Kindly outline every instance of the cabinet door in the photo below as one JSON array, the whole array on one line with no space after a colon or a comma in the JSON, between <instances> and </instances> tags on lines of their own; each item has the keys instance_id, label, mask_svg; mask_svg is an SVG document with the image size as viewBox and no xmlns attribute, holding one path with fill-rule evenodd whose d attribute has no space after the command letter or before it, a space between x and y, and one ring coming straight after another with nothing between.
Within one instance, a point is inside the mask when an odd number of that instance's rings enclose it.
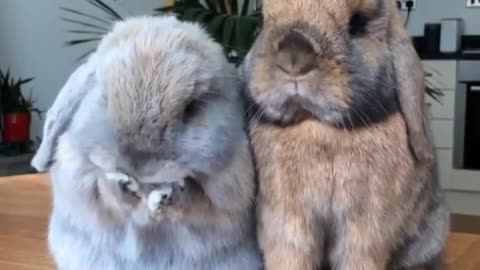
<instances>
[{"instance_id":1,"label":"cabinet door","mask_svg":"<svg viewBox=\"0 0 480 270\"><path fill-rule=\"evenodd\" d=\"M428 115L430 119L447 120L453 120L454 118L455 95L455 91L452 89L443 89L442 92L443 96L438 97L439 100L436 100L429 96L426 97L426 101L429 107L429 115Z\"/></svg>"},{"instance_id":2,"label":"cabinet door","mask_svg":"<svg viewBox=\"0 0 480 270\"><path fill-rule=\"evenodd\" d=\"M453 135L454 131L453 129L454 123L453 125L453 120L439 120L433 119L435 120L430 120L430 124L435 148L450 149L454 148L453 147Z\"/></svg>"},{"instance_id":3,"label":"cabinet door","mask_svg":"<svg viewBox=\"0 0 480 270\"><path fill-rule=\"evenodd\" d=\"M457 65L457 60L426 60L421 63L423 63L424 70L427 82L432 88L441 89L455 89L457 81L456 79Z\"/></svg>"}]
</instances>

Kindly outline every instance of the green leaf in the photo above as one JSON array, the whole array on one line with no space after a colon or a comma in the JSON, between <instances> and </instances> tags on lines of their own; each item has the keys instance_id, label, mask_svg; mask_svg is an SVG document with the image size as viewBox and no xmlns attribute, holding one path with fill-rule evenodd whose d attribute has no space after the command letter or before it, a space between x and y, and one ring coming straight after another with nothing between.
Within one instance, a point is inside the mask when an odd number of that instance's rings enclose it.
<instances>
[{"instance_id":1,"label":"green leaf","mask_svg":"<svg viewBox=\"0 0 480 270\"><path fill-rule=\"evenodd\" d=\"M206 10L204 10L204 11L196 15L194 19L192 20L198 22L204 25L204 26L207 25L208 22L212 20L212 19L215 15L214 11Z\"/></svg>"},{"instance_id":2,"label":"green leaf","mask_svg":"<svg viewBox=\"0 0 480 270\"><path fill-rule=\"evenodd\" d=\"M199 0L185 0L180 2L184 2L184 5L187 7L197 7L202 6Z\"/></svg>"},{"instance_id":3,"label":"green leaf","mask_svg":"<svg viewBox=\"0 0 480 270\"><path fill-rule=\"evenodd\" d=\"M196 16L205 11L205 8L189 8L188 10L187 8L181 16L181 18L182 20L191 21L193 22Z\"/></svg>"},{"instance_id":4,"label":"green leaf","mask_svg":"<svg viewBox=\"0 0 480 270\"><path fill-rule=\"evenodd\" d=\"M228 1L231 8L231 15L238 15L238 2L235 0L225 0Z\"/></svg>"},{"instance_id":5,"label":"green leaf","mask_svg":"<svg viewBox=\"0 0 480 270\"><path fill-rule=\"evenodd\" d=\"M92 15L76 10L70 8L60 7L60 9L70 13L76 14L84 17L92 19L105 24L108 25L110 25L112 22L102 19L96 16Z\"/></svg>"},{"instance_id":6,"label":"green leaf","mask_svg":"<svg viewBox=\"0 0 480 270\"><path fill-rule=\"evenodd\" d=\"M177 7L173 6L167 6L165 7L155 8L154 11L160 13L171 12L175 12L175 11Z\"/></svg>"},{"instance_id":7,"label":"green leaf","mask_svg":"<svg viewBox=\"0 0 480 270\"><path fill-rule=\"evenodd\" d=\"M10 69L7 69L7 71L5 77L4 77L6 85L8 85L10 80Z\"/></svg>"},{"instance_id":8,"label":"green leaf","mask_svg":"<svg viewBox=\"0 0 480 270\"><path fill-rule=\"evenodd\" d=\"M101 38L99 37L97 38L81 39L76 40L72 40L65 42L65 45L70 46L75 45L97 41L101 40Z\"/></svg>"},{"instance_id":9,"label":"green leaf","mask_svg":"<svg viewBox=\"0 0 480 270\"><path fill-rule=\"evenodd\" d=\"M32 99L31 92L28 98L24 97L21 87L25 84L33 80L33 77L24 79L22 78L13 78L10 74L10 69L8 69L6 73L0 70L0 93L2 104L1 110L3 113L12 112L26 112L35 110L39 110L34 105L35 101L36 100Z\"/></svg>"},{"instance_id":10,"label":"green leaf","mask_svg":"<svg viewBox=\"0 0 480 270\"><path fill-rule=\"evenodd\" d=\"M209 10L217 12L217 4L216 6L215 0L205 0L205 2Z\"/></svg>"},{"instance_id":11,"label":"green leaf","mask_svg":"<svg viewBox=\"0 0 480 270\"><path fill-rule=\"evenodd\" d=\"M228 1L226 0L216 0L219 2L220 12L221 13L227 13L227 11L226 6L224 1Z\"/></svg>"},{"instance_id":12,"label":"green leaf","mask_svg":"<svg viewBox=\"0 0 480 270\"><path fill-rule=\"evenodd\" d=\"M35 78L33 77L25 79L19 81L21 85L22 84L25 84L33 80Z\"/></svg>"},{"instance_id":13,"label":"green leaf","mask_svg":"<svg viewBox=\"0 0 480 270\"><path fill-rule=\"evenodd\" d=\"M91 31L85 30L68 30L67 32L71 33L80 34L87 34L98 35L102 35L102 36L108 33L106 32Z\"/></svg>"},{"instance_id":14,"label":"green leaf","mask_svg":"<svg viewBox=\"0 0 480 270\"><path fill-rule=\"evenodd\" d=\"M229 16L230 15L225 14L221 14L212 19L212 20L207 26L207 30L217 42L221 42L221 36L223 32L222 30L222 26L223 26L226 20Z\"/></svg>"},{"instance_id":15,"label":"green leaf","mask_svg":"<svg viewBox=\"0 0 480 270\"><path fill-rule=\"evenodd\" d=\"M89 3L94 6L95 6L104 12L112 17L113 19L118 20L123 20L123 18L111 7L102 1L100 0L85 0Z\"/></svg>"},{"instance_id":16,"label":"green leaf","mask_svg":"<svg viewBox=\"0 0 480 270\"><path fill-rule=\"evenodd\" d=\"M74 20L62 17L61 20L69 22L91 28L104 31L108 31L110 30L106 28L101 26L88 23L76 20Z\"/></svg>"},{"instance_id":17,"label":"green leaf","mask_svg":"<svg viewBox=\"0 0 480 270\"><path fill-rule=\"evenodd\" d=\"M249 50L249 49L253 43L254 39L254 34L258 24L256 19L248 16L242 16L237 18L238 20L236 24L235 33L235 45L234 45L239 52L244 53Z\"/></svg>"},{"instance_id":18,"label":"green leaf","mask_svg":"<svg viewBox=\"0 0 480 270\"><path fill-rule=\"evenodd\" d=\"M233 38L237 21L236 18L237 17L229 16L226 20L223 27L223 36L222 41L221 43L225 46L230 47L233 41Z\"/></svg>"},{"instance_id":19,"label":"green leaf","mask_svg":"<svg viewBox=\"0 0 480 270\"><path fill-rule=\"evenodd\" d=\"M244 0L241 11L240 15L245 16L248 14L248 9L250 5L250 1L248 0Z\"/></svg>"}]
</instances>

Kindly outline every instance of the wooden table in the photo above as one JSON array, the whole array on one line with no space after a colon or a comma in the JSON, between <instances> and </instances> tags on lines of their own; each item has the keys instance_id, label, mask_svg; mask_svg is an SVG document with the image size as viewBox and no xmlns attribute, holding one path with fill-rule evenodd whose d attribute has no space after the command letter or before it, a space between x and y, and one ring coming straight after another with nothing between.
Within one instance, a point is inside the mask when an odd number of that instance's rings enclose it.
<instances>
[{"instance_id":1,"label":"wooden table","mask_svg":"<svg viewBox=\"0 0 480 270\"><path fill-rule=\"evenodd\" d=\"M55 269L48 253L45 239L48 223L48 218L51 207L51 202L49 182L45 175L39 174L0 178L0 270L40 270ZM447 252L447 262L449 270L480 270L480 235L453 233L450 236Z\"/></svg>"},{"instance_id":2,"label":"wooden table","mask_svg":"<svg viewBox=\"0 0 480 270\"><path fill-rule=\"evenodd\" d=\"M55 269L47 251L46 240L48 223L48 219L51 207L51 203L50 190L48 178L44 175L24 175L26 176L4 177L0 178L0 270L38 270Z\"/></svg>"}]
</instances>

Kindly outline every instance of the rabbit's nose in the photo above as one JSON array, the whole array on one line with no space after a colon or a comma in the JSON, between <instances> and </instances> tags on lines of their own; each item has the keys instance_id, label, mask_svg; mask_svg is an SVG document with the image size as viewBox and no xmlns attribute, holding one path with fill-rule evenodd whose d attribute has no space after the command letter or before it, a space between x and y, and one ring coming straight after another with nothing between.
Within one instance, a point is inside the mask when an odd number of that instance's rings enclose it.
<instances>
[{"instance_id":1,"label":"rabbit's nose","mask_svg":"<svg viewBox=\"0 0 480 270\"><path fill-rule=\"evenodd\" d=\"M290 75L297 76L303 75L309 72L315 68L316 55L313 46L310 41L301 34L295 31L290 32L284 36L278 44L278 49L276 59L276 64L277 68Z\"/></svg>"}]
</instances>

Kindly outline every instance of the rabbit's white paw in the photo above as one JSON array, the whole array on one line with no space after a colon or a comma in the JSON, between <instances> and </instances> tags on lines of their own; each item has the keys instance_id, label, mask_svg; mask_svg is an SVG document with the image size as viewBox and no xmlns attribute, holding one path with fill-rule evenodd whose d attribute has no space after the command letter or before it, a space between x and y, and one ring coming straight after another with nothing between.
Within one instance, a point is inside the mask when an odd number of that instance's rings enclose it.
<instances>
[{"instance_id":1,"label":"rabbit's white paw","mask_svg":"<svg viewBox=\"0 0 480 270\"><path fill-rule=\"evenodd\" d=\"M137 181L132 177L120 172L110 172L105 174L107 179L116 183L120 186L121 190L125 192L131 192L136 193L140 191L140 187Z\"/></svg>"},{"instance_id":2,"label":"rabbit's white paw","mask_svg":"<svg viewBox=\"0 0 480 270\"><path fill-rule=\"evenodd\" d=\"M185 180L182 179L176 182L156 184L156 188L149 193L148 198L148 206L150 210L155 213L161 212L167 208L176 208L174 209L183 208L187 200L188 196L185 184Z\"/></svg>"}]
</instances>

